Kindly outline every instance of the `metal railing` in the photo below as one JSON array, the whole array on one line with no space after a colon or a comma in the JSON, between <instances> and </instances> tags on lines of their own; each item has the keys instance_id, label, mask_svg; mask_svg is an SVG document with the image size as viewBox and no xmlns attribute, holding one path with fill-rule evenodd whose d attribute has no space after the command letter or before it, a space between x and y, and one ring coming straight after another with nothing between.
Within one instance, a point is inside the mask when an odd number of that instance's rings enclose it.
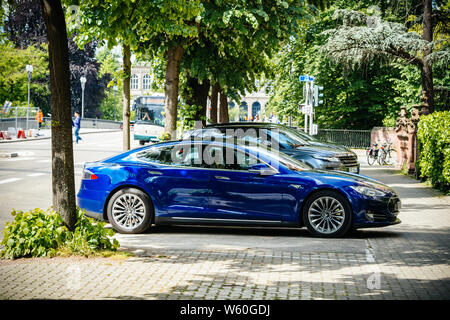
<instances>
[{"instance_id":1,"label":"metal railing","mask_svg":"<svg viewBox=\"0 0 450 320\"><path fill-rule=\"evenodd\" d=\"M318 129L317 135L313 135L313 137L320 141L325 142L334 143L345 146L351 148L365 148L370 145L371 137L371 130L358 130L336 129ZM291 127L297 130L304 131L303 127Z\"/></svg>"},{"instance_id":2,"label":"metal railing","mask_svg":"<svg viewBox=\"0 0 450 320\"><path fill-rule=\"evenodd\" d=\"M83 118L81 121L81 128L98 129L120 129L121 123L122 122L117 122L113 120L96 119L88 118ZM51 118L45 117L44 116L43 123L43 127L47 129L51 129Z\"/></svg>"},{"instance_id":3,"label":"metal railing","mask_svg":"<svg viewBox=\"0 0 450 320\"><path fill-rule=\"evenodd\" d=\"M357 130L335 129L319 129L318 134L314 136L317 139L324 142L330 142L346 146L352 148L365 148L370 145L371 137L371 130Z\"/></svg>"},{"instance_id":4,"label":"metal railing","mask_svg":"<svg viewBox=\"0 0 450 320\"><path fill-rule=\"evenodd\" d=\"M0 131L10 131L13 133L17 132L19 128L25 130L34 129L38 129L38 123L36 119L36 115L38 108L16 107L11 107L6 111L1 109L0 116Z\"/></svg>"}]
</instances>

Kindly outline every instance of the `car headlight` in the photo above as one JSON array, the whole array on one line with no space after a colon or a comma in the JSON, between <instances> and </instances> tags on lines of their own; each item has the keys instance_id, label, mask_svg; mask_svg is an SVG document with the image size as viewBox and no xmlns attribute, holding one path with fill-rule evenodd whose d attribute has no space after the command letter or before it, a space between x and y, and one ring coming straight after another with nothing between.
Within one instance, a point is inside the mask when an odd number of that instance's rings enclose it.
<instances>
[{"instance_id":1,"label":"car headlight","mask_svg":"<svg viewBox=\"0 0 450 320\"><path fill-rule=\"evenodd\" d=\"M384 192L374 188L365 186L352 186L350 187L359 193L373 198L378 197L382 197L386 195Z\"/></svg>"},{"instance_id":2,"label":"car headlight","mask_svg":"<svg viewBox=\"0 0 450 320\"><path fill-rule=\"evenodd\" d=\"M339 159L335 157L319 156L313 156L313 158L325 161L332 162L340 162L340 160Z\"/></svg>"}]
</instances>

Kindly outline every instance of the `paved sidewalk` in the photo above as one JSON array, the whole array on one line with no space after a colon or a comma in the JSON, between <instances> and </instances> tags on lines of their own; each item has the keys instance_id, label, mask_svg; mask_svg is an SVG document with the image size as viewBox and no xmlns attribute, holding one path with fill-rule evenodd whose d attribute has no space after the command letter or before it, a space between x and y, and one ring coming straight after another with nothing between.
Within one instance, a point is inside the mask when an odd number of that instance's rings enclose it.
<instances>
[{"instance_id":1,"label":"paved sidewalk","mask_svg":"<svg viewBox=\"0 0 450 320\"><path fill-rule=\"evenodd\" d=\"M392 167L368 167L362 158L362 173L377 178L398 190L403 204L400 216L402 224L386 228L360 230L345 239L320 239L310 238L305 230L271 231L232 229L226 232L208 228L194 232L178 227L165 234L164 229L138 236L118 235L121 244L136 252L136 257L124 260L72 258L0 260L0 299L280 299L329 299L333 300L364 299L450 299L450 197L441 195L436 191L409 177L397 174ZM282 246L283 241L299 245ZM229 240L238 239L231 247Z\"/></svg>"}]
</instances>

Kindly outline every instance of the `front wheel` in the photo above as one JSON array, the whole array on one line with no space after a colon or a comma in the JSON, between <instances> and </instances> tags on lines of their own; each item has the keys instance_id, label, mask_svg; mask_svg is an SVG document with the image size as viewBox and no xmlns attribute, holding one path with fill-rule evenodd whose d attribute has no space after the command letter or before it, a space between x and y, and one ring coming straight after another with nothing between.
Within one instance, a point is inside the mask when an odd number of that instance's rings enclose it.
<instances>
[{"instance_id":1,"label":"front wheel","mask_svg":"<svg viewBox=\"0 0 450 320\"><path fill-rule=\"evenodd\" d=\"M343 196L336 192L326 190L328 191L321 191L315 194L306 201L303 211L303 220L310 233L316 236L323 237L340 237L345 235L350 229L352 221L352 210L347 200Z\"/></svg>"},{"instance_id":2,"label":"front wheel","mask_svg":"<svg viewBox=\"0 0 450 320\"><path fill-rule=\"evenodd\" d=\"M132 234L142 233L150 227L153 214L153 209L149 197L143 191L133 188L126 188L118 191L111 197L108 203L107 210L108 219L111 224L119 233Z\"/></svg>"},{"instance_id":3,"label":"front wheel","mask_svg":"<svg viewBox=\"0 0 450 320\"><path fill-rule=\"evenodd\" d=\"M381 150L379 154L378 161L379 165L383 165L386 164L386 152L385 150Z\"/></svg>"},{"instance_id":4,"label":"front wheel","mask_svg":"<svg viewBox=\"0 0 450 320\"><path fill-rule=\"evenodd\" d=\"M372 149L368 149L366 152L367 158L367 162L369 165L373 165L375 161L375 158L372 153L375 151Z\"/></svg>"}]
</instances>

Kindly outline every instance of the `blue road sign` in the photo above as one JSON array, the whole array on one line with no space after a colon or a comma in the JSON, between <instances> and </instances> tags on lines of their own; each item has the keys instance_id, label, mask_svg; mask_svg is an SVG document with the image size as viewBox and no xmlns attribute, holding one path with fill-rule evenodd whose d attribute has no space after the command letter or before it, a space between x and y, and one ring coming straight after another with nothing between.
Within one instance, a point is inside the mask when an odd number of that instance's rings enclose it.
<instances>
[{"instance_id":1,"label":"blue road sign","mask_svg":"<svg viewBox=\"0 0 450 320\"><path fill-rule=\"evenodd\" d=\"M299 81L302 82L310 81L314 81L315 77L314 79L314 76L306 75L302 75L299 77Z\"/></svg>"}]
</instances>

